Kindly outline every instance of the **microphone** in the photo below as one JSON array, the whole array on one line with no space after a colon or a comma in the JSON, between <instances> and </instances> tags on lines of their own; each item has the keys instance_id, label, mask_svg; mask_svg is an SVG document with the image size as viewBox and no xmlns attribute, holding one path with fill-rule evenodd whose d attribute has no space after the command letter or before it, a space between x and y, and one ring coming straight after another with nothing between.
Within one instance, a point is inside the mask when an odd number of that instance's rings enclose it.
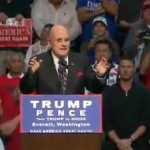
<instances>
[{"instance_id":1,"label":"microphone","mask_svg":"<svg viewBox=\"0 0 150 150\"><path fill-rule=\"evenodd\" d=\"M59 61L59 65L60 64L66 69L68 69L68 67L67 63L64 59L60 59Z\"/></svg>"}]
</instances>

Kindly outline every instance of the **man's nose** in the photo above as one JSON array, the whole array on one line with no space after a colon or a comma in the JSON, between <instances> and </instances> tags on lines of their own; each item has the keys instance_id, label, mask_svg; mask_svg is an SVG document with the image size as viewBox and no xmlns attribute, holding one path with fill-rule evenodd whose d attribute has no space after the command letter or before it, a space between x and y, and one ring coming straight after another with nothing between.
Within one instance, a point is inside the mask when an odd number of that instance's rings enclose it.
<instances>
[{"instance_id":1,"label":"man's nose","mask_svg":"<svg viewBox=\"0 0 150 150\"><path fill-rule=\"evenodd\" d=\"M66 44L66 42L64 41L62 41L62 45L65 46Z\"/></svg>"},{"instance_id":2,"label":"man's nose","mask_svg":"<svg viewBox=\"0 0 150 150\"><path fill-rule=\"evenodd\" d=\"M124 71L127 72L128 68L126 67L125 66Z\"/></svg>"}]
</instances>

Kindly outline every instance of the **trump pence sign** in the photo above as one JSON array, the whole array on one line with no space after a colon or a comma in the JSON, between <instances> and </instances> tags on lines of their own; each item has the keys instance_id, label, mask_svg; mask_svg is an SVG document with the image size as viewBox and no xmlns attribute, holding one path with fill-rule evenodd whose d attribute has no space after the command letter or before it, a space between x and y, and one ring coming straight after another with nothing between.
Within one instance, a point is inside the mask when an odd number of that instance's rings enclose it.
<instances>
[{"instance_id":1,"label":"trump pence sign","mask_svg":"<svg viewBox=\"0 0 150 150\"><path fill-rule=\"evenodd\" d=\"M21 111L21 133L102 133L102 102L101 95L83 95L85 96L77 95L21 95L21 105L20 103Z\"/></svg>"}]
</instances>

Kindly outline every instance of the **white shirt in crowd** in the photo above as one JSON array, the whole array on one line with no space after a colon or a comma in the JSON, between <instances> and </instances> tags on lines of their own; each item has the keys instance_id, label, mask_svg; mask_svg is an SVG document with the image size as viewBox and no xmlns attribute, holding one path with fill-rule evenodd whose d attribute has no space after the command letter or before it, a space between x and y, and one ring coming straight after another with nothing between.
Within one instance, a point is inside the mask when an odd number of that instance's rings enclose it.
<instances>
[{"instance_id":1,"label":"white shirt in crowd","mask_svg":"<svg viewBox=\"0 0 150 150\"><path fill-rule=\"evenodd\" d=\"M4 146L2 141L0 137L0 150L4 150Z\"/></svg>"},{"instance_id":2,"label":"white shirt in crowd","mask_svg":"<svg viewBox=\"0 0 150 150\"><path fill-rule=\"evenodd\" d=\"M77 0L69 0L73 3L74 3L75 7L77 4Z\"/></svg>"},{"instance_id":3,"label":"white shirt in crowd","mask_svg":"<svg viewBox=\"0 0 150 150\"><path fill-rule=\"evenodd\" d=\"M30 58L38 54L42 53L47 52L48 49L49 51L50 47L49 45L45 46L41 46L40 41L37 41L37 42L30 46L27 51L25 58L26 67L28 67L28 65Z\"/></svg>"},{"instance_id":4,"label":"white shirt in crowd","mask_svg":"<svg viewBox=\"0 0 150 150\"><path fill-rule=\"evenodd\" d=\"M69 0L64 0L64 1L61 6L57 9L47 0L37 0L37 1L33 7L32 8L31 15L33 22L33 26L37 34L40 36L43 28L46 24L50 23L55 25L56 24L64 25L69 31L71 39L72 40L74 40L81 32L81 26L78 20L77 13L75 8L75 4L73 3Z\"/></svg>"}]
</instances>

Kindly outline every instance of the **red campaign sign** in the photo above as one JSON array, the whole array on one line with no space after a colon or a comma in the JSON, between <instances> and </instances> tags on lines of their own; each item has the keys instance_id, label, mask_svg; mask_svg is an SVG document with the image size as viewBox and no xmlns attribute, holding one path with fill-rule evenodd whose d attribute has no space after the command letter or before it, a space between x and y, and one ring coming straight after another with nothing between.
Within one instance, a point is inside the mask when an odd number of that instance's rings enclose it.
<instances>
[{"instance_id":1,"label":"red campaign sign","mask_svg":"<svg viewBox=\"0 0 150 150\"><path fill-rule=\"evenodd\" d=\"M32 23L31 19L24 19L21 24L17 23L17 25L15 21L15 23L10 22L12 23L8 25L9 24L2 25L1 23L0 28L0 47L9 48L29 47L32 43ZM10 19L9 21L11 21Z\"/></svg>"}]
</instances>

